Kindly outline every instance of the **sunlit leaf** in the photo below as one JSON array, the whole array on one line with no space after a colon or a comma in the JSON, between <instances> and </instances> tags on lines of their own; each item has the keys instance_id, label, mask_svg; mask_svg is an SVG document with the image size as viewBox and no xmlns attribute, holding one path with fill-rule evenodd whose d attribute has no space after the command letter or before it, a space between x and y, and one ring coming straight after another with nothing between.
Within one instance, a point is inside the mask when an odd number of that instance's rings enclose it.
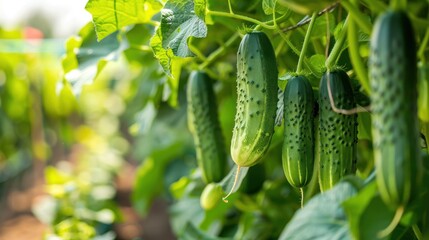
<instances>
[{"instance_id":1,"label":"sunlit leaf","mask_svg":"<svg viewBox=\"0 0 429 240\"><path fill-rule=\"evenodd\" d=\"M369 240L376 239L387 239L385 238L378 238L377 233L385 228L389 224L393 217L394 211L390 210L383 202L378 194L376 182L375 181L364 188L355 196L349 199L343 203L344 208L349 220L351 233L355 239Z\"/></svg>"},{"instance_id":2,"label":"sunlit leaf","mask_svg":"<svg viewBox=\"0 0 429 240\"><path fill-rule=\"evenodd\" d=\"M102 40L106 37L125 26L138 23L148 23L152 18L162 7L162 2L159 0L89 0L85 8L89 12L92 14L98 41Z\"/></svg>"},{"instance_id":3,"label":"sunlit leaf","mask_svg":"<svg viewBox=\"0 0 429 240\"><path fill-rule=\"evenodd\" d=\"M113 61L117 59L126 45L121 45L117 38L117 34L113 34L98 42L92 24L88 24L79 32L80 39L78 40L74 37L70 38L67 44L67 51L66 56L63 60L63 67L65 71L65 77L70 83L73 89L73 92L77 95L79 94L83 86L92 82L106 65L108 61Z\"/></svg>"},{"instance_id":4,"label":"sunlit leaf","mask_svg":"<svg viewBox=\"0 0 429 240\"><path fill-rule=\"evenodd\" d=\"M194 55L187 46L187 41L189 37L204 38L207 34L207 27L205 24L203 16L197 16L195 10L193 1L173 0L169 0L161 11L161 21L160 30L162 37L162 47L165 49L171 49L175 56L184 57L188 57ZM197 14L202 15L201 9L204 7L201 0L196 3L198 3Z\"/></svg>"},{"instance_id":5,"label":"sunlit leaf","mask_svg":"<svg viewBox=\"0 0 429 240\"><path fill-rule=\"evenodd\" d=\"M288 9L288 8L282 5L278 4L278 1L276 0L263 0L262 2L262 6L263 10L266 15L270 15L273 14L274 10L277 12L282 14L289 10Z\"/></svg>"}]
</instances>

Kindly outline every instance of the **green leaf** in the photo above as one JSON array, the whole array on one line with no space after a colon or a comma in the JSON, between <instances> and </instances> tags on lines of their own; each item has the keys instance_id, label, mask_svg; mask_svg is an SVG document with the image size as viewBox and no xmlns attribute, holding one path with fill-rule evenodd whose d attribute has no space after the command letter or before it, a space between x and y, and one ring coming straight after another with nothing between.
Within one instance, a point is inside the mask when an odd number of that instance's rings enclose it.
<instances>
[{"instance_id":1,"label":"green leaf","mask_svg":"<svg viewBox=\"0 0 429 240\"><path fill-rule=\"evenodd\" d=\"M309 240L313 239L326 240L338 240L351 239L348 223L345 213L341 205L342 202L353 196L357 193L357 189L349 182L339 182L333 189L313 197L302 209L298 210L283 231L279 239L284 240Z\"/></svg>"},{"instance_id":2,"label":"green leaf","mask_svg":"<svg viewBox=\"0 0 429 240\"><path fill-rule=\"evenodd\" d=\"M157 151L152 152L151 156L145 159L145 161L141 164L137 170L132 196L133 205L137 212L143 216L147 214L152 202L154 198L162 189L159 184L163 182L165 169L166 165L175 157L179 155L183 147L179 141L178 143L174 143Z\"/></svg>"},{"instance_id":3,"label":"green leaf","mask_svg":"<svg viewBox=\"0 0 429 240\"><path fill-rule=\"evenodd\" d=\"M358 139L363 139L372 140L371 129L371 117L370 113L367 112L363 112L358 114Z\"/></svg>"},{"instance_id":4,"label":"green leaf","mask_svg":"<svg viewBox=\"0 0 429 240\"><path fill-rule=\"evenodd\" d=\"M311 35L311 38L322 38L326 37L326 32L328 28L329 30L329 32L333 32L337 23L336 24L335 18L333 14L324 14L326 15L319 16L315 22Z\"/></svg>"},{"instance_id":5,"label":"green leaf","mask_svg":"<svg viewBox=\"0 0 429 240\"><path fill-rule=\"evenodd\" d=\"M260 213L250 212L243 214L240 220L236 234L234 239L269 239L272 234L273 228L272 224Z\"/></svg>"},{"instance_id":6,"label":"green leaf","mask_svg":"<svg viewBox=\"0 0 429 240\"><path fill-rule=\"evenodd\" d=\"M67 43L67 51L66 56L63 61L63 67L65 71L65 79L69 81L75 94L78 95L85 84L90 84L98 75L109 61L117 60L122 51L125 46L120 44L117 37L117 34L113 34L98 42L92 24L88 24L82 28L79 34L80 38L80 42L74 37L69 39Z\"/></svg>"},{"instance_id":7,"label":"green leaf","mask_svg":"<svg viewBox=\"0 0 429 240\"><path fill-rule=\"evenodd\" d=\"M204 1L197 1L196 9L194 6L194 1L174 0L169 0L161 11L161 23L160 27L162 43L162 47L165 49L171 49L175 56L184 57L189 57L194 55L187 46L187 41L189 37L204 38L207 34L207 27L205 24L203 15ZM196 13L200 15L199 17Z\"/></svg>"},{"instance_id":8,"label":"green leaf","mask_svg":"<svg viewBox=\"0 0 429 240\"><path fill-rule=\"evenodd\" d=\"M138 23L145 23L150 22L153 16L161 10L162 6L162 2L159 0L89 0L85 8L92 15L98 41L100 41L111 34L125 26Z\"/></svg>"},{"instance_id":9,"label":"green leaf","mask_svg":"<svg viewBox=\"0 0 429 240\"><path fill-rule=\"evenodd\" d=\"M237 168L235 165L235 167L231 169L229 173L224 177L220 183L224 192L228 193L232 190L232 192L230 193L234 193L237 192L240 188L241 184L246 176L249 169L249 167L241 167L240 170L239 175L238 175L236 184L233 189L234 182L237 172Z\"/></svg>"},{"instance_id":10,"label":"green leaf","mask_svg":"<svg viewBox=\"0 0 429 240\"><path fill-rule=\"evenodd\" d=\"M278 0L263 0L262 5L263 10L266 15L270 15L273 14L274 10L278 13L282 14L289 10L288 9L288 8L282 5L279 5L277 1Z\"/></svg>"},{"instance_id":11,"label":"green leaf","mask_svg":"<svg viewBox=\"0 0 429 240\"><path fill-rule=\"evenodd\" d=\"M355 239L367 240L378 239L377 233L385 228L391 221L394 214L383 202L378 194L376 182L374 181L364 188L355 196L347 200L342 204L349 220L351 233Z\"/></svg>"},{"instance_id":12,"label":"green leaf","mask_svg":"<svg viewBox=\"0 0 429 240\"><path fill-rule=\"evenodd\" d=\"M228 238L218 237L211 236L200 230L193 224L189 222L186 225L182 235L179 238L179 239L184 240L194 239L205 240L232 240L232 238Z\"/></svg>"},{"instance_id":13,"label":"green leaf","mask_svg":"<svg viewBox=\"0 0 429 240\"><path fill-rule=\"evenodd\" d=\"M173 53L171 49L164 49L162 45L162 37L161 30L159 27L156 31L155 35L151 38L150 43L150 45L156 58L157 58L164 71L167 75L171 75L170 69L171 65L171 58L173 58Z\"/></svg>"},{"instance_id":14,"label":"green leaf","mask_svg":"<svg viewBox=\"0 0 429 240\"><path fill-rule=\"evenodd\" d=\"M150 46L151 46L155 56L158 60L164 71L167 75L168 79L167 80L167 85L169 91L164 94L164 100L168 99L171 106L176 106L177 102L179 82L181 71L183 65L190 61L190 58L183 58L174 56L172 49L165 49L162 45L163 42L162 37L161 28L158 28L155 34L152 38L150 42Z\"/></svg>"}]
</instances>

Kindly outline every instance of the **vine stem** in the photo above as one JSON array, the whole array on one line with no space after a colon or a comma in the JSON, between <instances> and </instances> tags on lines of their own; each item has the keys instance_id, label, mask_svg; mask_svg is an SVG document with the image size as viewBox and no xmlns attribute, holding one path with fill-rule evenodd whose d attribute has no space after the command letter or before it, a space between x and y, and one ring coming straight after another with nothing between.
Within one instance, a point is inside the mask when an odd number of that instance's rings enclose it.
<instances>
[{"instance_id":1,"label":"vine stem","mask_svg":"<svg viewBox=\"0 0 429 240\"><path fill-rule=\"evenodd\" d=\"M318 13L316 12L315 11L312 15L311 20L306 33L301 51L299 58L297 67L296 71L298 74L300 73L302 69L303 63L308 46L308 45L313 27L316 19L317 19Z\"/></svg>"},{"instance_id":2,"label":"vine stem","mask_svg":"<svg viewBox=\"0 0 429 240\"><path fill-rule=\"evenodd\" d=\"M362 14L357 7L347 0L343 0L342 2L341 0L341 5L346 9L349 14L356 22L362 30L365 33L369 34L371 33L372 27L371 25L368 21L365 15Z\"/></svg>"},{"instance_id":3,"label":"vine stem","mask_svg":"<svg viewBox=\"0 0 429 240\"><path fill-rule=\"evenodd\" d=\"M361 106L350 109L341 109L336 107L331 90L330 83L330 76L329 71L328 69L327 80L327 85L328 95L330 102L331 107L334 112L346 115L351 115L356 114L362 112L370 112L370 106Z\"/></svg>"},{"instance_id":4,"label":"vine stem","mask_svg":"<svg viewBox=\"0 0 429 240\"><path fill-rule=\"evenodd\" d=\"M407 0L394 0L390 2L390 7L395 10L403 10L405 9L407 4Z\"/></svg>"},{"instance_id":5,"label":"vine stem","mask_svg":"<svg viewBox=\"0 0 429 240\"><path fill-rule=\"evenodd\" d=\"M230 12L232 14L234 14L232 9L231 0L228 0L229 13Z\"/></svg>"},{"instance_id":6,"label":"vine stem","mask_svg":"<svg viewBox=\"0 0 429 240\"><path fill-rule=\"evenodd\" d=\"M273 25L269 25L264 22L242 15L234 14L226 12L224 12L208 10L206 13L207 15L218 16L224 17L233 18L250 22L263 27L267 29L274 30L277 28L277 27Z\"/></svg>"},{"instance_id":7,"label":"vine stem","mask_svg":"<svg viewBox=\"0 0 429 240\"><path fill-rule=\"evenodd\" d=\"M368 74L363 62L360 56L359 50L358 33L358 29L355 21L352 17L349 21L349 23L347 31L348 46L350 58L352 64L358 78L362 86L367 93L370 93L371 91L369 83Z\"/></svg>"},{"instance_id":8,"label":"vine stem","mask_svg":"<svg viewBox=\"0 0 429 240\"><path fill-rule=\"evenodd\" d=\"M331 52L326 60L325 65L328 70L332 69L333 67L336 63L342 51L347 35L348 20L349 16L347 16L342 29L339 36L338 40L336 41L334 46Z\"/></svg>"},{"instance_id":9,"label":"vine stem","mask_svg":"<svg viewBox=\"0 0 429 240\"><path fill-rule=\"evenodd\" d=\"M378 232L377 236L380 238L384 238L388 236L389 234L393 232L393 231L399 223L403 215L405 209L404 206L399 206L396 211L394 216L391 222L386 228L379 232Z\"/></svg>"},{"instance_id":10,"label":"vine stem","mask_svg":"<svg viewBox=\"0 0 429 240\"><path fill-rule=\"evenodd\" d=\"M418 54L417 54L422 61L425 62L426 60L424 54L425 51L428 43L429 41L429 30L428 28L423 39L418 50Z\"/></svg>"},{"instance_id":11,"label":"vine stem","mask_svg":"<svg viewBox=\"0 0 429 240\"><path fill-rule=\"evenodd\" d=\"M305 207L304 206L304 192L303 188L298 188L300 189L301 199L301 208Z\"/></svg>"},{"instance_id":12,"label":"vine stem","mask_svg":"<svg viewBox=\"0 0 429 240\"><path fill-rule=\"evenodd\" d=\"M224 44L209 55L204 62L200 65L200 69L204 69L205 68L215 61L218 57L224 53L229 46L230 46L238 39L239 35L240 34L236 33L230 37Z\"/></svg>"},{"instance_id":13,"label":"vine stem","mask_svg":"<svg viewBox=\"0 0 429 240\"><path fill-rule=\"evenodd\" d=\"M413 224L412 227L414 233L418 240L423 240L424 238L421 231L420 230L417 224Z\"/></svg>"}]
</instances>

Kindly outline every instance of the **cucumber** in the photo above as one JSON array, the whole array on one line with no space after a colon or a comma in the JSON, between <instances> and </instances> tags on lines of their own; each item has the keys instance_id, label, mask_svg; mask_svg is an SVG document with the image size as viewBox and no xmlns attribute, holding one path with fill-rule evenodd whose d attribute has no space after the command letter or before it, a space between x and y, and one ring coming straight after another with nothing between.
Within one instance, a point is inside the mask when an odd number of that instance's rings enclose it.
<instances>
[{"instance_id":1,"label":"cucumber","mask_svg":"<svg viewBox=\"0 0 429 240\"><path fill-rule=\"evenodd\" d=\"M210 183L205 186L205 187L200 197L200 204L203 209L207 211L208 211L216 207L220 201L224 193L221 185L220 185L216 183Z\"/></svg>"},{"instance_id":2,"label":"cucumber","mask_svg":"<svg viewBox=\"0 0 429 240\"><path fill-rule=\"evenodd\" d=\"M310 181L313 175L314 159L314 97L312 87L307 78L303 76L295 76L288 81L284 92L284 139L282 151L282 162L284 173L288 181L293 187L300 188L306 186Z\"/></svg>"},{"instance_id":3,"label":"cucumber","mask_svg":"<svg viewBox=\"0 0 429 240\"><path fill-rule=\"evenodd\" d=\"M319 90L319 141L320 156L319 167L319 180L320 188L322 192L331 188L345 176L351 174L355 173L357 160L356 152L357 136L357 114L347 115L334 112L331 106L327 85L328 78L332 95L336 108L341 109L352 109L356 107L355 100L353 94L353 90L347 73L342 70L335 70L330 72L326 72L322 77Z\"/></svg>"},{"instance_id":4,"label":"cucumber","mask_svg":"<svg viewBox=\"0 0 429 240\"><path fill-rule=\"evenodd\" d=\"M277 106L277 98L278 88L277 84L278 74L275 55L273 48L267 36L262 32L253 32L245 34L240 44L237 55L237 100L235 120L231 145L231 156L238 167L249 167L259 163L268 149L274 132L275 121Z\"/></svg>"},{"instance_id":5,"label":"cucumber","mask_svg":"<svg viewBox=\"0 0 429 240\"><path fill-rule=\"evenodd\" d=\"M204 182L208 183L221 181L227 172L227 158L225 145L218 117L216 100L212 85L212 81L206 73L199 71L194 71L190 73L187 89L187 99L188 103L187 108L188 126L193 136L196 152L197 162L198 166L201 170Z\"/></svg>"},{"instance_id":6,"label":"cucumber","mask_svg":"<svg viewBox=\"0 0 429 240\"><path fill-rule=\"evenodd\" d=\"M393 208L402 208L417 194L418 184L422 176L421 153L420 155L417 110L417 69L416 44L412 25L406 13L401 11L388 11L380 16L375 23L371 39L371 43L369 63L372 110L372 127L374 158L376 169L377 184L382 198L385 203Z\"/></svg>"}]
</instances>

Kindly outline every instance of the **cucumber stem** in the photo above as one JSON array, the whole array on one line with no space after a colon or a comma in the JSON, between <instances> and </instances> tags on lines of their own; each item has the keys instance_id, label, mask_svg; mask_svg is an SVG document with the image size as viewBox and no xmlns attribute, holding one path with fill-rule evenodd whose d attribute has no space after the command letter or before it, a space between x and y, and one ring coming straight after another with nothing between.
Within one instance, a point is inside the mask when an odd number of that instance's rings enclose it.
<instances>
[{"instance_id":1,"label":"cucumber stem","mask_svg":"<svg viewBox=\"0 0 429 240\"><path fill-rule=\"evenodd\" d=\"M328 70L332 69L333 67L336 63L343 49L343 48L347 35L348 20L349 16L347 16L344 23L339 36L331 52L326 60L325 65Z\"/></svg>"},{"instance_id":2,"label":"cucumber stem","mask_svg":"<svg viewBox=\"0 0 429 240\"><path fill-rule=\"evenodd\" d=\"M301 208L305 207L304 206L304 192L303 188L299 188L301 195Z\"/></svg>"},{"instance_id":3,"label":"cucumber stem","mask_svg":"<svg viewBox=\"0 0 429 240\"><path fill-rule=\"evenodd\" d=\"M233 185L230 191L227 195L222 198L222 199L225 203L229 203L228 202L227 198L233 193L237 182L238 182L238 178L240 171L241 168L238 164L237 167L236 176L235 174Z\"/></svg>"},{"instance_id":4,"label":"cucumber stem","mask_svg":"<svg viewBox=\"0 0 429 240\"><path fill-rule=\"evenodd\" d=\"M429 41L429 29L427 29L424 37L422 41L418 50L418 52L417 54L419 58L420 58L422 62L425 62L426 60L424 54L425 51L428 43Z\"/></svg>"},{"instance_id":5,"label":"cucumber stem","mask_svg":"<svg viewBox=\"0 0 429 240\"><path fill-rule=\"evenodd\" d=\"M393 231L399 223L403 215L405 209L404 206L399 206L396 210L395 214L391 222L386 228L379 232L378 231L377 237L380 238L384 238L386 237L393 232Z\"/></svg>"},{"instance_id":6,"label":"cucumber stem","mask_svg":"<svg viewBox=\"0 0 429 240\"><path fill-rule=\"evenodd\" d=\"M231 0L228 0L229 13L234 14L232 10Z\"/></svg>"},{"instance_id":7,"label":"cucumber stem","mask_svg":"<svg viewBox=\"0 0 429 240\"><path fill-rule=\"evenodd\" d=\"M206 59L199 67L200 69L204 69L212 63L221 55L226 51L229 46L230 46L238 39L239 35L240 34L236 33L230 37L225 43L209 55Z\"/></svg>"},{"instance_id":8,"label":"cucumber stem","mask_svg":"<svg viewBox=\"0 0 429 240\"><path fill-rule=\"evenodd\" d=\"M390 7L395 10L405 10L407 5L407 1L405 0L394 0L390 2Z\"/></svg>"},{"instance_id":9,"label":"cucumber stem","mask_svg":"<svg viewBox=\"0 0 429 240\"><path fill-rule=\"evenodd\" d=\"M341 0L341 5L346 9L349 14L356 22L362 30L364 33L369 34L371 33L372 27L365 15L362 14L356 6L355 6L347 0L343 0L342 2Z\"/></svg>"},{"instance_id":10,"label":"cucumber stem","mask_svg":"<svg viewBox=\"0 0 429 240\"><path fill-rule=\"evenodd\" d=\"M368 93L372 92L371 91L369 83L368 74L363 62L360 56L359 50L358 33L358 28L356 27L356 23L355 19L351 18L349 21L349 25L347 31L348 46L350 59L357 76L359 81L361 84L364 90Z\"/></svg>"},{"instance_id":11,"label":"cucumber stem","mask_svg":"<svg viewBox=\"0 0 429 240\"><path fill-rule=\"evenodd\" d=\"M206 14L208 15L226 17L233 18L250 22L263 27L267 29L275 30L277 27L273 25L268 25L267 23L254 19L253 18L242 15L226 12L217 11L207 10Z\"/></svg>"},{"instance_id":12,"label":"cucumber stem","mask_svg":"<svg viewBox=\"0 0 429 240\"><path fill-rule=\"evenodd\" d=\"M311 18L311 20L306 33L301 51L299 58L297 67L296 71L299 75L301 72L303 63L308 46L308 45L313 27L318 14L317 12L314 12Z\"/></svg>"}]
</instances>

